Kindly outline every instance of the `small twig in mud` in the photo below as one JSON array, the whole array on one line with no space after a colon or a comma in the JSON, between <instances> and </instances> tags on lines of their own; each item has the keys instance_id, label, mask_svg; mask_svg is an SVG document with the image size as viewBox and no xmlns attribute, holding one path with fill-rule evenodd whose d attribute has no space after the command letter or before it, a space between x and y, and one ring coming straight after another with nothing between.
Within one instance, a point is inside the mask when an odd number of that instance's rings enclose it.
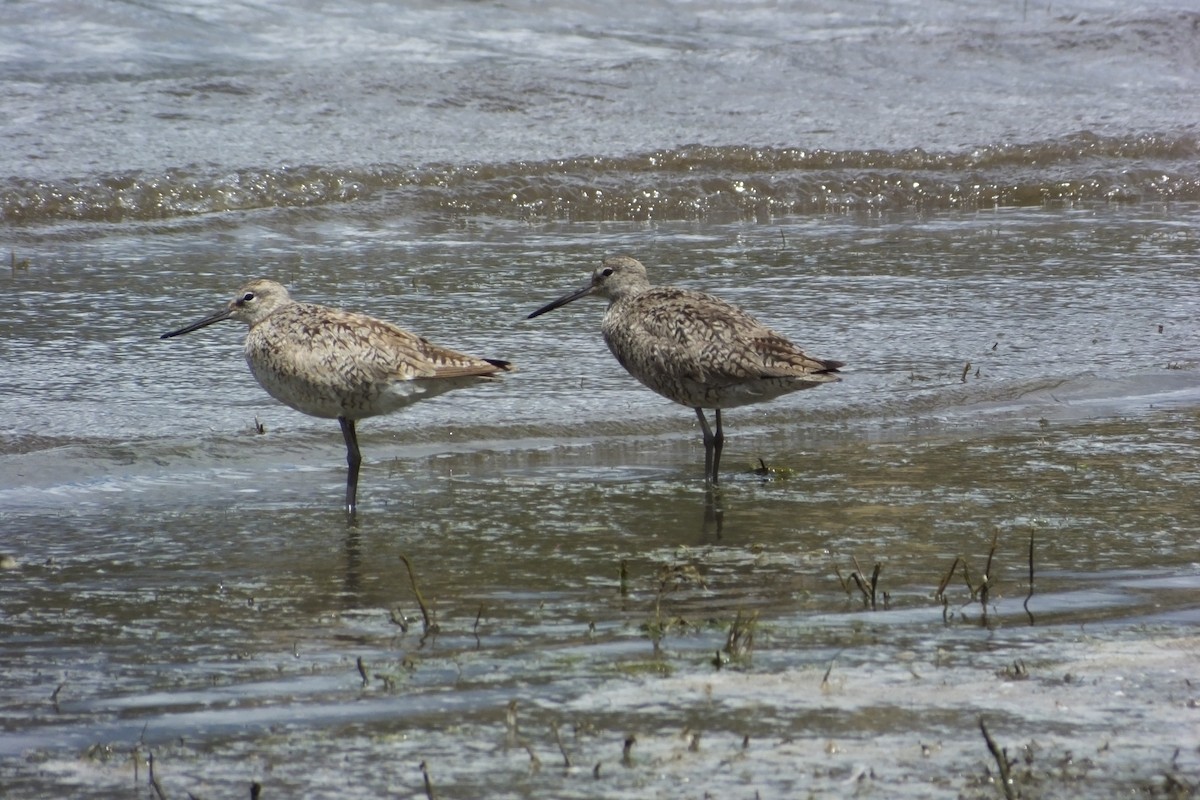
<instances>
[{"instance_id":1,"label":"small twig in mud","mask_svg":"<svg viewBox=\"0 0 1200 800\"><path fill-rule=\"evenodd\" d=\"M405 566L409 576L411 585L423 617L425 633L437 632L438 628L436 623L433 620L430 612L418 587L413 568L409 560L405 555L401 554L399 557Z\"/></svg>"},{"instance_id":2,"label":"small twig in mud","mask_svg":"<svg viewBox=\"0 0 1200 800\"><path fill-rule=\"evenodd\" d=\"M570 757L565 747L557 722L551 722L551 728L563 759L565 768L569 769L572 765Z\"/></svg>"},{"instance_id":3,"label":"small twig in mud","mask_svg":"<svg viewBox=\"0 0 1200 800\"><path fill-rule=\"evenodd\" d=\"M399 606L393 606L389 611L389 620L400 628L402 633L408 633L408 621L403 612Z\"/></svg>"},{"instance_id":4,"label":"small twig in mud","mask_svg":"<svg viewBox=\"0 0 1200 800\"><path fill-rule=\"evenodd\" d=\"M858 572L853 572L850 577L862 594L864 599L864 605L870 605L870 594L860 577Z\"/></svg>"},{"instance_id":5,"label":"small twig in mud","mask_svg":"<svg viewBox=\"0 0 1200 800\"><path fill-rule=\"evenodd\" d=\"M730 628L724 648L724 652L728 653L732 660L742 661L747 660L753 648L754 633L758 615L757 610L746 616L739 610Z\"/></svg>"},{"instance_id":6,"label":"small twig in mud","mask_svg":"<svg viewBox=\"0 0 1200 800\"><path fill-rule=\"evenodd\" d=\"M862 569L855 556L850 556L855 569L850 576L864 597L864 603L870 603L870 594L863 583L862 576Z\"/></svg>"},{"instance_id":7,"label":"small twig in mud","mask_svg":"<svg viewBox=\"0 0 1200 800\"><path fill-rule=\"evenodd\" d=\"M262 792L262 786L259 782L255 781L251 783L250 792L250 796L251 800L259 800Z\"/></svg>"},{"instance_id":8,"label":"small twig in mud","mask_svg":"<svg viewBox=\"0 0 1200 800\"><path fill-rule=\"evenodd\" d=\"M619 566L619 592L621 596L626 596L628 593L628 567L626 559L621 559Z\"/></svg>"},{"instance_id":9,"label":"small twig in mud","mask_svg":"<svg viewBox=\"0 0 1200 800\"><path fill-rule=\"evenodd\" d=\"M856 571L849 576L859 589L863 596L865 604L873 610L877 609L877 597L878 579L883 565L879 561L875 564L869 581L863 577L863 572L856 558L852 556Z\"/></svg>"},{"instance_id":10,"label":"small twig in mud","mask_svg":"<svg viewBox=\"0 0 1200 800\"><path fill-rule=\"evenodd\" d=\"M985 567L982 582L979 588L979 598L985 617L988 596L991 583L991 569L993 560L997 547L999 531L994 532Z\"/></svg>"},{"instance_id":11,"label":"small twig in mud","mask_svg":"<svg viewBox=\"0 0 1200 800\"><path fill-rule=\"evenodd\" d=\"M1028 593L1023 604L1031 625L1035 624L1034 616L1029 608L1029 603L1034 593L1034 550L1036 527L1031 527L1029 541L1028 557L1029 575L1029 584Z\"/></svg>"},{"instance_id":12,"label":"small twig in mud","mask_svg":"<svg viewBox=\"0 0 1200 800\"><path fill-rule=\"evenodd\" d=\"M962 561L961 557L956 557L949 570L943 577L934 595L935 599L945 599L944 593L949 584L952 579L955 572Z\"/></svg>"},{"instance_id":13,"label":"small twig in mud","mask_svg":"<svg viewBox=\"0 0 1200 800\"><path fill-rule=\"evenodd\" d=\"M832 670L837 660L831 660L830 664L823 676L820 686L822 691L827 691L830 685L829 682Z\"/></svg>"},{"instance_id":14,"label":"small twig in mud","mask_svg":"<svg viewBox=\"0 0 1200 800\"><path fill-rule=\"evenodd\" d=\"M159 783L155 774L154 765L154 757L152 751L148 753L148 778L149 784L153 789L160 800L167 800L167 796Z\"/></svg>"},{"instance_id":15,"label":"small twig in mud","mask_svg":"<svg viewBox=\"0 0 1200 800\"><path fill-rule=\"evenodd\" d=\"M135 786L139 779L140 752L145 748L145 734L149 724L147 721L143 726L137 742L132 749L132 755L133 757Z\"/></svg>"},{"instance_id":16,"label":"small twig in mud","mask_svg":"<svg viewBox=\"0 0 1200 800\"><path fill-rule=\"evenodd\" d=\"M528 742L522 742L522 745L530 757L530 770L533 772L538 772L541 767L541 763L540 759L536 754Z\"/></svg>"},{"instance_id":17,"label":"small twig in mud","mask_svg":"<svg viewBox=\"0 0 1200 800\"><path fill-rule=\"evenodd\" d=\"M435 795L431 779L427 765L425 761L421 761L419 766L422 773L425 791L427 800L435 800Z\"/></svg>"},{"instance_id":18,"label":"small twig in mud","mask_svg":"<svg viewBox=\"0 0 1200 800\"><path fill-rule=\"evenodd\" d=\"M979 725L987 746L998 766L1001 783L1007 800L1015 800L1016 794L1011 780L1006 752L999 748L988 732L983 717L980 717Z\"/></svg>"},{"instance_id":19,"label":"small twig in mud","mask_svg":"<svg viewBox=\"0 0 1200 800\"><path fill-rule=\"evenodd\" d=\"M1034 549L1036 528L1031 527L1030 534L1028 556L1029 574L1030 594L1032 594L1035 574L1034 557Z\"/></svg>"},{"instance_id":20,"label":"small twig in mud","mask_svg":"<svg viewBox=\"0 0 1200 800\"><path fill-rule=\"evenodd\" d=\"M940 599L947 603L945 592L955 573L961 569L963 579L971 600L976 599L987 581L986 575L979 586L974 586L971 580L969 566L966 560L962 556L957 556L948 571L943 577L934 595L935 599ZM991 560L989 556L989 566Z\"/></svg>"},{"instance_id":21,"label":"small twig in mud","mask_svg":"<svg viewBox=\"0 0 1200 800\"><path fill-rule=\"evenodd\" d=\"M1024 680L1029 678L1029 671L1022 659L1017 659L1010 665L996 671L997 677L1008 680Z\"/></svg>"},{"instance_id":22,"label":"small twig in mud","mask_svg":"<svg viewBox=\"0 0 1200 800\"><path fill-rule=\"evenodd\" d=\"M971 599L976 598L978 591L978 587L973 586L971 581L968 564L965 560L961 560L960 563L963 577L965 585L969 593Z\"/></svg>"},{"instance_id":23,"label":"small twig in mud","mask_svg":"<svg viewBox=\"0 0 1200 800\"><path fill-rule=\"evenodd\" d=\"M972 364L968 361L965 365L961 377L961 382L965 383L970 372Z\"/></svg>"},{"instance_id":24,"label":"small twig in mud","mask_svg":"<svg viewBox=\"0 0 1200 800\"><path fill-rule=\"evenodd\" d=\"M594 780L599 780L601 777L601 762L597 762L594 767L592 772Z\"/></svg>"},{"instance_id":25,"label":"small twig in mud","mask_svg":"<svg viewBox=\"0 0 1200 800\"><path fill-rule=\"evenodd\" d=\"M850 589L847 581L843 576L836 562L833 565L835 573L843 591L850 597L851 595Z\"/></svg>"},{"instance_id":26,"label":"small twig in mud","mask_svg":"<svg viewBox=\"0 0 1200 800\"><path fill-rule=\"evenodd\" d=\"M856 557L852 555L851 558L856 574L857 573L861 575L863 571Z\"/></svg>"},{"instance_id":27,"label":"small twig in mud","mask_svg":"<svg viewBox=\"0 0 1200 800\"><path fill-rule=\"evenodd\" d=\"M18 260L14 250L10 252L10 265L12 273L14 277L18 271L28 271L30 264L30 260L27 258Z\"/></svg>"},{"instance_id":28,"label":"small twig in mud","mask_svg":"<svg viewBox=\"0 0 1200 800\"><path fill-rule=\"evenodd\" d=\"M370 682L369 675L364 661L362 657L358 656L356 660L356 666L361 678L362 685L364 688L368 686Z\"/></svg>"},{"instance_id":29,"label":"small twig in mud","mask_svg":"<svg viewBox=\"0 0 1200 800\"><path fill-rule=\"evenodd\" d=\"M518 735L517 708L517 702L515 699L508 702L506 709L506 716L505 720L506 728L506 738L509 746L513 746L517 743Z\"/></svg>"},{"instance_id":30,"label":"small twig in mud","mask_svg":"<svg viewBox=\"0 0 1200 800\"><path fill-rule=\"evenodd\" d=\"M480 603L473 627L473 634L476 640L477 650L481 645L481 641L478 634L478 630L484 611L484 604Z\"/></svg>"},{"instance_id":31,"label":"small twig in mud","mask_svg":"<svg viewBox=\"0 0 1200 800\"><path fill-rule=\"evenodd\" d=\"M64 680L63 682L59 683L50 698L53 704L56 714L61 712L59 704L59 695L62 690L68 683Z\"/></svg>"},{"instance_id":32,"label":"small twig in mud","mask_svg":"<svg viewBox=\"0 0 1200 800\"><path fill-rule=\"evenodd\" d=\"M633 747L636 743L636 735L630 734L625 739L623 747L623 753L621 762L624 766L629 767L633 766L632 751Z\"/></svg>"},{"instance_id":33,"label":"small twig in mud","mask_svg":"<svg viewBox=\"0 0 1200 800\"><path fill-rule=\"evenodd\" d=\"M1161 792L1163 796L1184 798L1194 796L1197 787L1193 784L1189 784L1182 781L1175 776L1170 774L1164 774Z\"/></svg>"}]
</instances>

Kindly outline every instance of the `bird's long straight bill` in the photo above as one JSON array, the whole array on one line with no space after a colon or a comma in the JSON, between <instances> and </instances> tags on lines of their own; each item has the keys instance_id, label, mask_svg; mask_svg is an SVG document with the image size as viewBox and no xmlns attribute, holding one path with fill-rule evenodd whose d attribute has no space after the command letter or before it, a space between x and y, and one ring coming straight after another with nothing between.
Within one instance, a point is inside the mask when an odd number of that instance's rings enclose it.
<instances>
[{"instance_id":1,"label":"bird's long straight bill","mask_svg":"<svg viewBox=\"0 0 1200 800\"><path fill-rule=\"evenodd\" d=\"M231 313L231 309L226 308L199 321L177 330L162 334L160 338L165 339L185 334L224 320L229 318Z\"/></svg>"},{"instance_id":2,"label":"bird's long straight bill","mask_svg":"<svg viewBox=\"0 0 1200 800\"><path fill-rule=\"evenodd\" d=\"M590 284L580 289L567 294L551 302L528 315L526 319L531 319L558 308L592 293L594 289L594 285Z\"/></svg>"}]
</instances>

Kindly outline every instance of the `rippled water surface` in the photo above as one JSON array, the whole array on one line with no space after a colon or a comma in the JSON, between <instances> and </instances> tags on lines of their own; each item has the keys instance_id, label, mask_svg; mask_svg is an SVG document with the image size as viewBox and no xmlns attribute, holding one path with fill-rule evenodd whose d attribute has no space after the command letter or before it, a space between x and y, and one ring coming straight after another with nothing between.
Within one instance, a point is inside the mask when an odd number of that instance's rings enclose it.
<instances>
[{"instance_id":1,"label":"rippled water surface","mask_svg":"<svg viewBox=\"0 0 1200 800\"><path fill-rule=\"evenodd\" d=\"M613 797L1003 797L1000 762L1021 797L1189 796L1200 784L1196 665L1200 650L1200 381L1196 363L1200 190L1195 114L1200 18L1188 5L1097 3L706 4L146 4L0 5L0 227L4 252L0 348L0 793L7 797L241 797L257 782L268 796ZM345 451L336 425L275 404L248 374L233 322L163 342L158 336L218 309L247 278L284 281L296 297L367 312L469 353L512 360L520 369L496 384L452 393L359 425L364 461L356 520L341 511ZM599 335L600 303L583 301L528 322L527 313L582 283L609 252L640 257L656 281L703 289L739 304L816 355L846 361L842 383L727 412L723 486L707 492L695 415L640 387L609 355Z\"/></svg>"}]
</instances>

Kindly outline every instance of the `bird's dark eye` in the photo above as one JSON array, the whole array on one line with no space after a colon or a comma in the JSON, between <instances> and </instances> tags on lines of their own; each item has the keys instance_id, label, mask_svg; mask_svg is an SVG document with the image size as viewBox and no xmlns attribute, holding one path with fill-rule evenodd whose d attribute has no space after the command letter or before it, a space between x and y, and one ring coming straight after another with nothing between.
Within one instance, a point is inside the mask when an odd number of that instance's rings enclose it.
<instances>
[{"instance_id":1,"label":"bird's dark eye","mask_svg":"<svg viewBox=\"0 0 1200 800\"><path fill-rule=\"evenodd\" d=\"M243 296L242 301L244 303L249 302L255 299L255 296L253 292L248 292Z\"/></svg>"},{"instance_id":2,"label":"bird's dark eye","mask_svg":"<svg viewBox=\"0 0 1200 800\"><path fill-rule=\"evenodd\" d=\"M613 274L613 268L604 268L601 272L601 277L607 277Z\"/></svg>"}]
</instances>

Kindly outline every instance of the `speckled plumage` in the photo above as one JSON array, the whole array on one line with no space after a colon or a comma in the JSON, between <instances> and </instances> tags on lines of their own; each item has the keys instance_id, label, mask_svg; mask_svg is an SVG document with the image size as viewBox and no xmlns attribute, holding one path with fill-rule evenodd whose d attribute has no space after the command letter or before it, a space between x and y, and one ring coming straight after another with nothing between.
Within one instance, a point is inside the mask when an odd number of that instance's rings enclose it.
<instances>
[{"instance_id":1,"label":"speckled plumage","mask_svg":"<svg viewBox=\"0 0 1200 800\"><path fill-rule=\"evenodd\" d=\"M164 334L162 338L174 337L229 318L248 324L244 352L249 368L262 387L276 399L305 414L340 420L348 451L347 508L355 509L358 465L360 461L354 424L359 419L389 413L423 399L494 376L511 368L508 362L475 358L440 346L389 323L365 315L292 300L284 286L272 281L259 279L246 284L223 310L179 330Z\"/></svg>"},{"instance_id":2,"label":"speckled plumage","mask_svg":"<svg viewBox=\"0 0 1200 800\"><path fill-rule=\"evenodd\" d=\"M717 483L723 435L720 410L770 400L784 394L840 380L836 373L843 363L812 357L740 309L712 295L696 291L650 284L644 265L629 256L606 257L588 285L554 301L529 315L535 317L585 296L596 295L610 300L601 327L607 346L624 368L644 385L672 401L695 409L704 433L706 449L706 478ZM702 409L715 409L716 433L711 432Z\"/></svg>"}]
</instances>

